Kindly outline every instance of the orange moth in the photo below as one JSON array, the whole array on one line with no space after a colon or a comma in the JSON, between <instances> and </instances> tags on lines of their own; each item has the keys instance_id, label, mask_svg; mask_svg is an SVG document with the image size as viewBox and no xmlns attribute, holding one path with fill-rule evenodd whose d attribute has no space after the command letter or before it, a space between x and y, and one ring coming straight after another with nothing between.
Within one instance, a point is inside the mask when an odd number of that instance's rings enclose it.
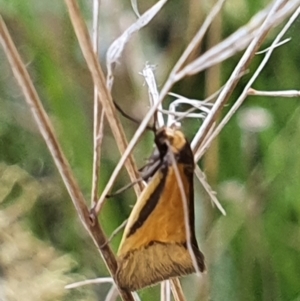
<instances>
[{"instance_id":1,"label":"orange moth","mask_svg":"<svg viewBox=\"0 0 300 301\"><path fill-rule=\"evenodd\" d=\"M118 267L115 279L121 288L135 291L171 278L193 273L197 270L201 272L205 271L204 255L199 249L195 236L194 221L194 196L193 175L195 166L193 154L190 145L182 131L174 127L163 127L155 133L155 142L158 152L153 158L153 163L149 168L151 178L136 203L129 217L118 252ZM185 195L184 201L173 164L174 158ZM188 202L185 207L183 201ZM188 232L190 237L186 236ZM186 207L188 212L185 212Z\"/></svg>"}]
</instances>

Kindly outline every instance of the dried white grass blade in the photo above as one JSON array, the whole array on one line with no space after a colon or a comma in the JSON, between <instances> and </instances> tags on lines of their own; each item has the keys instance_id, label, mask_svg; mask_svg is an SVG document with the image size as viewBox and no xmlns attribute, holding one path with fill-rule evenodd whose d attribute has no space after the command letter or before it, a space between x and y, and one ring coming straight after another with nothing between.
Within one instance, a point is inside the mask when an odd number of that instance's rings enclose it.
<instances>
[{"instance_id":1,"label":"dried white grass blade","mask_svg":"<svg viewBox=\"0 0 300 301\"><path fill-rule=\"evenodd\" d=\"M140 14L138 8L137 0L131 0L131 5L133 10L136 15L136 16L140 18Z\"/></svg>"},{"instance_id":2,"label":"dried white grass blade","mask_svg":"<svg viewBox=\"0 0 300 301\"><path fill-rule=\"evenodd\" d=\"M177 112L166 110L160 110L160 112L168 116L169 119L170 115L173 116L172 121L170 121L170 125L175 124L173 123L178 122L174 120L180 120L185 118L189 118L204 119L207 115L208 114L200 113L190 113L193 109L193 111L197 109L195 108L193 108L186 111L181 112Z\"/></svg>"},{"instance_id":3,"label":"dried white grass blade","mask_svg":"<svg viewBox=\"0 0 300 301\"><path fill-rule=\"evenodd\" d=\"M262 40L266 34L269 30L272 24L272 20L275 13L278 9L286 0L278 0L271 9L268 14L260 29L248 47L234 70L231 75L213 106L210 113L204 121L198 132L196 134L191 144L193 151L197 152L198 148L205 137L220 110L225 104L232 90L238 82L241 73L249 62L251 58L255 52L257 47L261 44ZM200 159L196 157L196 162Z\"/></svg>"},{"instance_id":4,"label":"dried white grass blade","mask_svg":"<svg viewBox=\"0 0 300 301\"><path fill-rule=\"evenodd\" d=\"M159 102L159 94L155 78L153 71L155 67L152 65L146 64L142 72L143 77L144 76L146 83L148 87L149 94L149 98L151 106L155 106L155 103ZM161 102L158 106L157 117L157 125L159 128L164 126L164 121L163 116L160 112L162 109L162 105Z\"/></svg>"},{"instance_id":5,"label":"dried white grass blade","mask_svg":"<svg viewBox=\"0 0 300 301\"><path fill-rule=\"evenodd\" d=\"M119 293L117 288L114 284L110 289L106 296L105 300L103 301L116 301L119 295Z\"/></svg>"},{"instance_id":6,"label":"dried white grass blade","mask_svg":"<svg viewBox=\"0 0 300 301\"><path fill-rule=\"evenodd\" d=\"M219 201L216 196L216 192L214 191L213 190L207 181L205 174L199 167L200 166L196 165L195 172L195 174L198 179L209 196L212 202L212 204L214 204L224 216L226 216L226 212L225 210Z\"/></svg>"},{"instance_id":7,"label":"dried white grass blade","mask_svg":"<svg viewBox=\"0 0 300 301\"><path fill-rule=\"evenodd\" d=\"M160 111L164 114L172 115L172 116L176 117L180 120L186 117L187 118L198 118L202 119L206 117L210 110L210 107L214 106L212 105L214 104L209 102L216 98L219 94L221 90L220 88L219 90L214 93L204 100L189 99L181 95L171 92L167 94L178 98L170 104L169 109ZM182 104L182 103L191 105L193 107L185 111L181 112L176 111L177 107L177 105ZM204 111L204 113L193 113L196 109ZM168 126L172 125L172 120L174 120L174 118L168 120Z\"/></svg>"},{"instance_id":8,"label":"dried white grass blade","mask_svg":"<svg viewBox=\"0 0 300 301\"><path fill-rule=\"evenodd\" d=\"M141 301L141 298L140 300L139 296L137 292L132 292L132 296L133 295L135 301Z\"/></svg>"},{"instance_id":9,"label":"dried white grass blade","mask_svg":"<svg viewBox=\"0 0 300 301\"><path fill-rule=\"evenodd\" d=\"M161 0L158 2L147 11L134 23L126 30L123 33L123 34L112 43L107 52L107 59L106 57L107 63L107 86L110 91L113 84L113 68L114 64L118 62L119 58L120 58L126 44L129 40L133 34L148 24L159 11L168 0Z\"/></svg>"},{"instance_id":10,"label":"dried white grass blade","mask_svg":"<svg viewBox=\"0 0 300 301\"><path fill-rule=\"evenodd\" d=\"M116 301L119 295L119 293L117 288L114 284L109 291L105 299L105 301ZM134 301L141 301L141 300L138 295L137 292L132 292L132 294Z\"/></svg>"},{"instance_id":11,"label":"dried white grass blade","mask_svg":"<svg viewBox=\"0 0 300 301\"><path fill-rule=\"evenodd\" d=\"M169 110L172 112L176 112L176 107L183 104L187 104L195 108L196 109L201 110L205 113L207 114L210 112L210 108L205 107L207 106L211 107L213 104L211 103L207 103L203 101L193 99L183 98L185 97L177 99L170 104L170 106ZM187 117L189 117L188 115Z\"/></svg>"},{"instance_id":12,"label":"dried white grass blade","mask_svg":"<svg viewBox=\"0 0 300 301\"><path fill-rule=\"evenodd\" d=\"M207 51L202 55L186 66L179 72L176 77L176 82L186 76L190 76L198 73L227 59L237 53L241 51L247 47L252 39L256 36L259 29L263 21L269 12L273 4L271 4L266 8L258 13L244 26L240 28L226 39L216 45ZM274 27L280 23L287 13L287 11L294 10L297 5L295 2L291 1L287 3L284 8L281 8L278 12L274 13L272 20L272 26Z\"/></svg>"},{"instance_id":13,"label":"dried white grass blade","mask_svg":"<svg viewBox=\"0 0 300 301\"><path fill-rule=\"evenodd\" d=\"M73 283L65 286L65 289L71 289L76 288L87 285L94 284L110 283L114 283L113 279L110 277L103 277L101 278L91 279L78 282Z\"/></svg>"},{"instance_id":14,"label":"dried white grass blade","mask_svg":"<svg viewBox=\"0 0 300 301\"><path fill-rule=\"evenodd\" d=\"M170 292L171 294L170 281L168 280L161 282L161 288L160 297L160 301L171 301L171 296Z\"/></svg>"},{"instance_id":15,"label":"dried white grass blade","mask_svg":"<svg viewBox=\"0 0 300 301\"><path fill-rule=\"evenodd\" d=\"M261 91L250 88L248 91L248 95L258 96L275 97L289 97L291 98L296 97L300 97L300 91L296 90L277 91Z\"/></svg>"},{"instance_id":16,"label":"dried white grass blade","mask_svg":"<svg viewBox=\"0 0 300 301\"><path fill-rule=\"evenodd\" d=\"M92 35L93 49L96 54L98 51L98 33L99 19L100 1L101 0L93 0L93 24Z\"/></svg>"},{"instance_id":17,"label":"dried white grass blade","mask_svg":"<svg viewBox=\"0 0 300 301\"><path fill-rule=\"evenodd\" d=\"M91 197L91 201L92 207L95 205L98 197L98 183L100 167L101 147L103 139L104 119L105 115L104 110L102 110L99 118L99 113L98 92L96 87L94 87L95 94L94 97L94 118L93 141L93 163L92 180Z\"/></svg>"},{"instance_id":18,"label":"dried white grass blade","mask_svg":"<svg viewBox=\"0 0 300 301\"><path fill-rule=\"evenodd\" d=\"M102 140L103 135L104 117L104 111L103 109L100 115L100 102L98 98L98 89L94 83L94 99L93 122L93 166L92 177L91 200L91 206L93 207L96 203L98 196L98 183L100 167L100 163ZM98 38L99 20L100 0L93 0L93 19L92 38L92 42L93 50L96 55L98 54Z\"/></svg>"},{"instance_id":19,"label":"dried white grass blade","mask_svg":"<svg viewBox=\"0 0 300 301\"><path fill-rule=\"evenodd\" d=\"M212 22L224 3L224 0L219 0L215 5L207 17L202 26L199 30L195 37L192 40L170 73L167 80L163 86L160 93L160 97L159 98L161 102L164 97L165 97L170 90L174 83L179 80L177 74L177 73L182 67L185 62L189 56L195 48L200 42Z\"/></svg>"},{"instance_id":20,"label":"dried white grass blade","mask_svg":"<svg viewBox=\"0 0 300 301\"><path fill-rule=\"evenodd\" d=\"M203 38L209 27L215 18L222 8L226 0L219 0L213 7L206 18L201 27L192 40L176 64L171 72L171 80L178 81L179 79L177 75L178 70L180 70L185 62L189 56L193 51L199 44ZM175 78L172 77L176 77L176 80L175 79Z\"/></svg>"},{"instance_id":21,"label":"dried white grass blade","mask_svg":"<svg viewBox=\"0 0 300 301\"><path fill-rule=\"evenodd\" d=\"M277 48L287 43L292 39L290 38L288 38L284 40L279 42L278 44L274 46L275 49L275 47ZM267 52L270 48L270 47L266 48L266 49L256 52L256 55L262 54Z\"/></svg>"},{"instance_id":22,"label":"dried white grass blade","mask_svg":"<svg viewBox=\"0 0 300 301\"><path fill-rule=\"evenodd\" d=\"M169 107L169 111L163 110L162 112L164 113L169 112L168 115L168 119L167 126L169 127L176 122L178 122L184 118L197 118L204 119L209 112L209 109L204 106L204 102L202 101L189 99L187 98L179 98L172 102ZM187 104L193 107L185 111L181 112L176 111L179 106L183 104ZM199 110L203 112L200 113L191 113L195 111L195 110Z\"/></svg>"},{"instance_id":23,"label":"dried white grass blade","mask_svg":"<svg viewBox=\"0 0 300 301\"><path fill-rule=\"evenodd\" d=\"M126 30L123 33L123 34L112 43L107 52L107 61L108 65L112 64L118 61L118 60L121 56L121 54L126 44L129 40L132 35L133 34L138 31L149 23L153 18L160 10L167 1L168 0L162 0L158 2L147 11L134 23Z\"/></svg>"},{"instance_id":24,"label":"dried white grass blade","mask_svg":"<svg viewBox=\"0 0 300 301\"><path fill-rule=\"evenodd\" d=\"M179 100L184 99L182 100L187 100L188 102L192 101L192 104L190 105L193 105L193 101L198 102L200 103L200 107L203 108L204 105L204 108L209 107L209 109L207 108L207 110L210 110L210 109L213 106L213 102L210 102L216 99L222 90L224 86L222 86L222 87L205 99L203 100L196 100L187 98L184 96L171 92L168 93L168 95L173 96L178 98L178 99L174 101L169 105L171 106ZM244 76L247 72L245 71L240 74L240 77ZM195 110L189 110L184 113L192 112ZM190 114L186 117L190 117L194 115ZM197 105L195 104L194 106L196 110L197 109ZM180 114L179 112L176 112L175 115L179 113ZM162 110L162 112L166 111L167 110ZM199 118L202 118L201 114ZM209 111L206 112L209 113Z\"/></svg>"},{"instance_id":25,"label":"dried white grass blade","mask_svg":"<svg viewBox=\"0 0 300 301\"><path fill-rule=\"evenodd\" d=\"M184 96L173 92L169 92L168 95L172 96L178 99L191 100L200 102L206 104L204 105L212 106L213 104L208 102L210 101L216 98L216 97L220 92L221 89L219 89L219 90L211 95L207 98L203 100L190 99Z\"/></svg>"},{"instance_id":26,"label":"dried white grass blade","mask_svg":"<svg viewBox=\"0 0 300 301\"><path fill-rule=\"evenodd\" d=\"M298 8L290 18L287 23L276 37L273 42L259 66L251 78L248 82L242 93L229 111L214 131L203 145L200 151L196 155L196 161L200 159L208 148L213 140L220 132L232 117L248 95L248 92L254 82L268 61L273 51L280 40L295 20L296 20L300 13L300 6ZM278 1L279 4L282 1Z\"/></svg>"}]
</instances>

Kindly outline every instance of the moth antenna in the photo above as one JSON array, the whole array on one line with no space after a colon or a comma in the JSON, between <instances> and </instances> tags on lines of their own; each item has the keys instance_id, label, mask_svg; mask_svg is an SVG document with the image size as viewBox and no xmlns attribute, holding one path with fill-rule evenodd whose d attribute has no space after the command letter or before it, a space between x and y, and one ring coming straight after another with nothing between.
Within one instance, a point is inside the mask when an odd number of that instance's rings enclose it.
<instances>
[{"instance_id":1,"label":"moth antenna","mask_svg":"<svg viewBox=\"0 0 300 301\"><path fill-rule=\"evenodd\" d=\"M140 123L141 125L141 120L136 119L128 114L113 100L113 102L117 110L118 111L126 118L130 120L139 125ZM147 124L146 129L154 132L154 133L156 132L155 123L155 121L153 126L148 125Z\"/></svg>"}]
</instances>

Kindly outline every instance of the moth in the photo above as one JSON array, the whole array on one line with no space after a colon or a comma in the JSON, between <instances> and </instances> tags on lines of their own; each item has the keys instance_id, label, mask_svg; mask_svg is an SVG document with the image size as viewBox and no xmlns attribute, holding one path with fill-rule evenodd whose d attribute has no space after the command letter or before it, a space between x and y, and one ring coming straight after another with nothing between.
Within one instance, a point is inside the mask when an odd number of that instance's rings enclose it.
<instances>
[{"instance_id":1,"label":"moth","mask_svg":"<svg viewBox=\"0 0 300 301\"><path fill-rule=\"evenodd\" d=\"M129 217L117 255L118 266L115 279L120 287L131 291L135 291L171 278L190 274L196 271L187 243L188 243L186 231L185 215L181 193L175 172L173 163L175 159L186 197L188 212L188 224L190 236L189 240L199 271L205 271L204 255L199 249L195 236L194 215L194 194L193 175L195 166L193 154L190 145L182 131L174 127L163 127L155 132L155 141L157 152L152 159L152 163L148 168L151 177L148 184L139 197Z\"/></svg>"}]
</instances>

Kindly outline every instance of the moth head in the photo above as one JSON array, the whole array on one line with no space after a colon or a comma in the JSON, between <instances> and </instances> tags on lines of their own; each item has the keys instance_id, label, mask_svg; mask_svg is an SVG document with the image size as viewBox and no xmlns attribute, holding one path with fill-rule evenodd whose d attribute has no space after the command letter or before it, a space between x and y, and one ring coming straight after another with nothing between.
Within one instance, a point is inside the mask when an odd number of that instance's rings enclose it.
<instances>
[{"instance_id":1,"label":"moth head","mask_svg":"<svg viewBox=\"0 0 300 301\"><path fill-rule=\"evenodd\" d=\"M176 127L163 127L156 132L155 142L160 153L162 157L166 154L169 148L174 154L178 154L183 148L186 144L187 142L185 137L183 133Z\"/></svg>"}]
</instances>

